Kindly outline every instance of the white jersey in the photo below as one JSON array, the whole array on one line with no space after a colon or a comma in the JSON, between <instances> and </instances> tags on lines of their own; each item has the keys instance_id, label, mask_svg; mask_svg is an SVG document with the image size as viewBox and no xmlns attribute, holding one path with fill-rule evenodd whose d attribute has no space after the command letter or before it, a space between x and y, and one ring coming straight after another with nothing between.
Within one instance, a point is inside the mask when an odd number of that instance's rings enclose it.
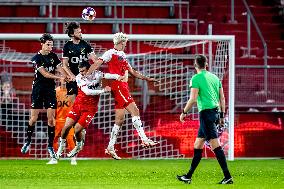
<instances>
[{"instance_id":1,"label":"white jersey","mask_svg":"<svg viewBox=\"0 0 284 189\"><path fill-rule=\"evenodd\" d=\"M118 74L114 74L104 73L99 71L95 71L90 75L86 77L79 74L76 76L76 80L78 88L78 94L75 101L77 102L75 103L90 104L93 102L97 102L99 98L99 94L103 93L106 91L100 87L102 87L102 78L109 79L118 79L119 77L119 75Z\"/></svg>"}]
</instances>

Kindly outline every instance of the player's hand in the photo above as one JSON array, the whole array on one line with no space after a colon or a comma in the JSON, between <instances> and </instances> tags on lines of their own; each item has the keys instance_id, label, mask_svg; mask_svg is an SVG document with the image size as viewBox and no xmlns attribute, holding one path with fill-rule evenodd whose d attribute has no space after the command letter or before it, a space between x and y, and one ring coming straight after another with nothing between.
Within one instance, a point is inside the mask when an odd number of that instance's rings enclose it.
<instances>
[{"instance_id":1,"label":"player's hand","mask_svg":"<svg viewBox=\"0 0 284 189\"><path fill-rule=\"evenodd\" d=\"M187 114L181 113L180 116L180 120L183 124L185 118Z\"/></svg>"},{"instance_id":2,"label":"player's hand","mask_svg":"<svg viewBox=\"0 0 284 189\"><path fill-rule=\"evenodd\" d=\"M147 78L147 81L151 82L155 82L160 83L160 81L154 78Z\"/></svg>"},{"instance_id":3,"label":"player's hand","mask_svg":"<svg viewBox=\"0 0 284 189\"><path fill-rule=\"evenodd\" d=\"M106 92L110 92L111 91L111 87L107 86L104 88L105 93Z\"/></svg>"}]
</instances>

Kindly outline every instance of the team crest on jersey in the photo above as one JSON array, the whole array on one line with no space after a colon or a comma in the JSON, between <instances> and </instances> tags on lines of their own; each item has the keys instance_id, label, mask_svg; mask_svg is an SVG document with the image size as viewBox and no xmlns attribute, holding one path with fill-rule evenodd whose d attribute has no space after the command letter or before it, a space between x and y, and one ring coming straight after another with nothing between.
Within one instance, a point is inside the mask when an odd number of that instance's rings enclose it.
<instances>
[{"instance_id":1,"label":"team crest on jersey","mask_svg":"<svg viewBox=\"0 0 284 189\"><path fill-rule=\"evenodd\" d=\"M51 64L55 63L54 62L54 59L50 59Z\"/></svg>"},{"instance_id":2,"label":"team crest on jersey","mask_svg":"<svg viewBox=\"0 0 284 189\"><path fill-rule=\"evenodd\" d=\"M81 48L81 54L85 54L85 48Z\"/></svg>"}]
</instances>

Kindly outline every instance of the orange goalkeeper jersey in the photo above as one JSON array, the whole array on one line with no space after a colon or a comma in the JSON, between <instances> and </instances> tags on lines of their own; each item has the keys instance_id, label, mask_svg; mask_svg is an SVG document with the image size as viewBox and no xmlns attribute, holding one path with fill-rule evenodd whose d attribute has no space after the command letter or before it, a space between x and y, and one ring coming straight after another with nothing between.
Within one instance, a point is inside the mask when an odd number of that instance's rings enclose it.
<instances>
[{"instance_id":1,"label":"orange goalkeeper jersey","mask_svg":"<svg viewBox=\"0 0 284 189\"><path fill-rule=\"evenodd\" d=\"M67 94L67 90L66 88L58 87L56 89L57 104L56 115L56 122L65 122L66 118L67 115L69 111L70 111L74 101L74 97L70 95L69 97Z\"/></svg>"}]
</instances>

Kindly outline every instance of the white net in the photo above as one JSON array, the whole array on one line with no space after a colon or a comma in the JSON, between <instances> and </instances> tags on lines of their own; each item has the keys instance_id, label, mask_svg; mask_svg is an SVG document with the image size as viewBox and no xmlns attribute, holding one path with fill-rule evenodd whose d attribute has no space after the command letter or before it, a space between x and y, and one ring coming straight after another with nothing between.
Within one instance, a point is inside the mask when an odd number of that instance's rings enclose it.
<instances>
[{"instance_id":1,"label":"white net","mask_svg":"<svg viewBox=\"0 0 284 189\"><path fill-rule=\"evenodd\" d=\"M132 67L138 70L144 74L158 79L160 83L152 84L139 80L131 79L129 84L134 98L140 110L141 116L146 134L153 140L158 141L160 144L153 148L147 149L142 149L137 133L132 125L131 116L127 113L125 123L118 138L117 145L119 152L123 153L125 157L140 158L163 158L190 157L194 148L186 150L187 143L182 143L181 135L185 134L191 141L195 138L191 135L192 131L182 127L178 120L179 114L189 98L189 83L190 79L195 72L193 65L193 59L195 54L202 53L208 56L212 59L211 71L216 74L223 82L226 96L229 97L229 69L232 58L230 53L233 49L231 42L233 38L226 36L149 36L130 35L129 52L127 57ZM29 82L32 77L32 70L22 72L20 68L12 66L11 62L19 62L13 65L22 65L27 61L29 53L13 52L13 56L7 58L0 54L1 59L12 74L14 79L14 84L18 92L12 104L13 109L9 108L1 112L1 129L10 134L13 139L15 151L20 151L17 145L21 146L24 142L26 126L28 120L30 88L21 86L16 82L29 78ZM99 111L94 119L93 124L87 132L86 147L84 150L89 151L81 154L87 157L104 157L99 153L89 152L95 147L102 150L106 147L110 133L114 123L114 102L110 94L103 94L100 99ZM32 148L29 153L30 157L40 158L44 158L48 157L47 148L47 127L45 114L42 114L36 125L36 131L33 137L33 143ZM90 41L97 55L101 55L106 49L111 48L111 43L112 35L86 35L86 39ZM56 35L55 45L59 53L64 43L63 42L66 36ZM192 109L192 116L193 120L198 119L197 108ZM225 140L231 140L227 132ZM9 49L7 40L4 49ZM97 145L99 136L103 138ZM224 149L229 150L232 144ZM103 71L107 71L106 67L102 67ZM195 133L198 131L193 127ZM97 136L92 138L91 134ZM15 157L20 153L15 153ZM230 45L232 48L229 53ZM230 100L235 98L226 98ZM231 115L235 112L229 112ZM208 51L212 48L212 52ZM16 54L24 54L19 56Z\"/></svg>"}]
</instances>

